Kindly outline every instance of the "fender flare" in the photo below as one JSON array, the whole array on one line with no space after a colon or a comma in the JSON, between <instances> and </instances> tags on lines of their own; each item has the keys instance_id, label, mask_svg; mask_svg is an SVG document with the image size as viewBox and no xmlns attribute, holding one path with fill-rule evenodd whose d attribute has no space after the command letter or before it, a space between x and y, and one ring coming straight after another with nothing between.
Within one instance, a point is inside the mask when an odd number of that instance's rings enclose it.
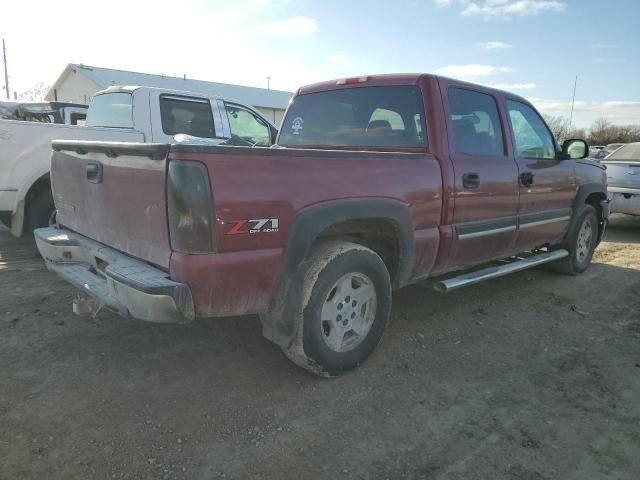
<instances>
[{"instance_id":1,"label":"fender flare","mask_svg":"<svg viewBox=\"0 0 640 480\"><path fill-rule=\"evenodd\" d=\"M309 207L298 214L291 225L286 246L284 251L282 267L275 291L272 295L268 312L261 316L264 336L285 349L289 348L296 333L302 288L306 266L306 261L314 243L324 230L335 224L351 220L381 219L392 222L398 233L399 259L393 287L398 288L408 283L415 264L415 237L413 223L407 205L401 201L386 199L348 199L331 201Z\"/></svg>"},{"instance_id":2,"label":"fender flare","mask_svg":"<svg viewBox=\"0 0 640 480\"><path fill-rule=\"evenodd\" d=\"M578 228L577 222L578 220L576 215L575 215L581 205L585 204L588 197L594 193L597 193L601 195L601 202L607 200L607 185L600 183L587 183L580 186L573 203L572 210L573 213L570 222L565 240L569 237L574 230ZM601 207L601 218L598 219L599 223L599 231L597 243L599 244L604 233L604 230L608 221L608 205L606 209Z\"/></svg>"}]
</instances>

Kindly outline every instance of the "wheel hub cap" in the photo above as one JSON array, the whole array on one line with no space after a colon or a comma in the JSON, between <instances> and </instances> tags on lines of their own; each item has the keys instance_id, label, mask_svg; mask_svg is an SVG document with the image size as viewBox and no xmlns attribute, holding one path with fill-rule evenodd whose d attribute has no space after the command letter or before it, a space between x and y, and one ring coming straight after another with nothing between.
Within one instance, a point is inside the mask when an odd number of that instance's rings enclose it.
<instances>
[{"instance_id":1,"label":"wheel hub cap","mask_svg":"<svg viewBox=\"0 0 640 480\"><path fill-rule=\"evenodd\" d=\"M591 223L586 218L582 224L580 230L578 234L578 238L576 252L576 257L579 262L584 262L587 258L591 250L593 238L593 228Z\"/></svg>"},{"instance_id":2,"label":"wheel hub cap","mask_svg":"<svg viewBox=\"0 0 640 480\"><path fill-rule=\"evenodd\" d=\"M335 352L346 352L355 348L362 342L369 332L374 321L377 302L375 288L369 277L361 273L349 273L338 279L330 290L323 305L321 313L321 320L322 336L327 346Z\"/></svg>"}]
</instances>

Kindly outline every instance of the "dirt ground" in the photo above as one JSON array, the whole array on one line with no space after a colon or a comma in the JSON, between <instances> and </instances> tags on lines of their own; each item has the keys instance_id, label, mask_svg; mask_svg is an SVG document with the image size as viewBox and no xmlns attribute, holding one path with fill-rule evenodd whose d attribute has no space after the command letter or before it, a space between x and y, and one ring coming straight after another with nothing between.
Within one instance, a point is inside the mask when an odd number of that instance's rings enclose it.
<instances>
[{"instance_id":1,"label":"dirt ground","mask_svg":"<svg viewBox=\"0 0 640 480\"><path fill-rule=\"evenodd\" d=\"M104 312L95 320L72 315L73 289L45 270L30 244L0 233L0 479L317 479L490 479L539 480L639 479L640 472L640 218L615 217L589 271L576 278L557 275L539 268L444 295L433 292L428 284L410 287L395 294L392 323L382 344L363 367L338 379L323 381L290 364L278 348L262 338L257 317L202 320L186 326L158 325L123 319Z\"/></svg>"}]
</instances>

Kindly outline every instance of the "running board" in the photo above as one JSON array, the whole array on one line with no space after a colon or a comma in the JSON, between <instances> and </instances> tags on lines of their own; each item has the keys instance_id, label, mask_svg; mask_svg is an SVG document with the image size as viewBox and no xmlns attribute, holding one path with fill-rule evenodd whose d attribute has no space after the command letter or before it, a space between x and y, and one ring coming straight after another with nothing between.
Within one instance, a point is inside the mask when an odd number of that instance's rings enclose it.
<instances>
[{"instance_id":1,"label":"running board","mask_svg":"<svg viewBox=\"0 0 640 480\"><path fill-rule=\"evenodd\" d=\"M569 254L568 250L561 249L550 252L539 253L526 258L521 258L505 264L496 266L492 266L476 271L440 281L434 284L435 290L439 292L448 292L466 286L478 283L537 266L567 257Z\"/></svg>"}]
</instances>

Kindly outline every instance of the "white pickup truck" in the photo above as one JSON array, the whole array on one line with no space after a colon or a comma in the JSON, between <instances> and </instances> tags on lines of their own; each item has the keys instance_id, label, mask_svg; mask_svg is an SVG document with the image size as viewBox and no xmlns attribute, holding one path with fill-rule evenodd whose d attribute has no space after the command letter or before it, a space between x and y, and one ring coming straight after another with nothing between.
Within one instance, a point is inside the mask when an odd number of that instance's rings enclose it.
<instances>
[{"instance_id":1,"label":"white pickup truck","mask_svg":"<svg viewBox=\"0 0 640 480\"><path fill-rule=\"evenodd\" d=\"M176 143L175 136L182 133L184 138L197 137L209 139L209 143L228 141L233 138L243 145L271 146L277 133L276 128L252 108L220 98L186 92L146 87L132 87L114 86L98 93L92 98L87 114L85 127L65 124L30 122L0 119L0 221L10 228L13 235L31 234L34 228L46 225L54 208L49 175L52 140L78 140Z\"/></svg>"}]
</instances>

